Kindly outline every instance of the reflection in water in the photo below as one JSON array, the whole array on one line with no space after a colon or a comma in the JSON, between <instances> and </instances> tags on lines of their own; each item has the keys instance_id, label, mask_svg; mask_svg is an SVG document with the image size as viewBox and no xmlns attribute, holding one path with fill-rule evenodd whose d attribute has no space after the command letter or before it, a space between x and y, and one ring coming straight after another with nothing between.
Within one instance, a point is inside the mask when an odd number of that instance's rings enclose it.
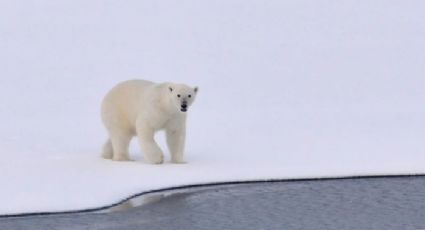
<instances>
[{"instance_id":1,"label":"reflection in water","mask_svg":"<svg viewBox=\"0 0 425 230\"><path fill-rule=\"evenodd\" d=\"M226 184L228 185L223 185L205 186L189 188L173 189L174 190L152 193L143 195L135 197L117 205L112 207L105 210L100 211L100 213L105 213L125 211L133 208L138 207L145 205L159 202L167 198L177 197L181 195L185 195L186 196L202 192L214 191L223 188L230 188L235 187L240 185L237 184Z\"/></svg>"},{"instance_id":2,"label":"reflection in water","mask_svg":"<svg viewBox=\"0 0 425 230\"><path fill-rule=\"evenodd\" d=\"M140 206L157 202L166 197L166 194L155 193L153 194L148 194L141 196L133 198L115 206L101 212L116 212L128 210L133 208L136 207Z\"/></svg>"}]
</instances>

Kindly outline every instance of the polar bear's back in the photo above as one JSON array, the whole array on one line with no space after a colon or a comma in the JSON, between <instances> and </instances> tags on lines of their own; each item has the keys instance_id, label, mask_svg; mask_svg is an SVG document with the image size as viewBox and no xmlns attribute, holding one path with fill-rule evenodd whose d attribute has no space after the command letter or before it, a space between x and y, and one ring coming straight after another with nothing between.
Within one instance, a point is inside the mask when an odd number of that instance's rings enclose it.
<instances>
[{"instance_id":1,"label":"polar bear's back","mask_svg":"<svg viewBox=\"0 0 425 230\"><path fill-rule=\"evenodd\" d=\"M128 130L133 128L138 112L137 110L143 106L143 102L141 100L146 92L156 84L150 81L142 80L130 80L118 84L109 91L105 97L102 103L102 119L107 128L114 128L110 126L120 126L119 128L122 130Z\"/></svg>"},{"instance_id":2,"label":"polar bear's back","mask_svg":"<svg viewBox=\"0 0 425 230\"><path fill-rule=\"evenodd\" d=\"M112 88L106 97L108 97L108 95L112 95L113 97L117 96L132 97L139 95L155 84L155 83L150 81L144 80L130 80L119 83L116 86Z\"/></svg>"}]
</instances>

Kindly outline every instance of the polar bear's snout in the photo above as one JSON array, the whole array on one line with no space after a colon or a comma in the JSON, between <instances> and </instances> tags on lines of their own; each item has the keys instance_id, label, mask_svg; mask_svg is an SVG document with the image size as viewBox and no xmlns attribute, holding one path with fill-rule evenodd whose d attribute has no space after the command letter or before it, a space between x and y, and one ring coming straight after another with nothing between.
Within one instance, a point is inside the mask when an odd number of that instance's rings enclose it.
<instances>
[{"instance_id":1,"label":"polar bear's snout","mask_svg":"<svg viewBox=\"0 0 425 230\"><path fill-rule=\"evenodd\" d=\"M187 102L185 101L183 101L181 105L181 110L182 112L186 112L188 108Z\"/></svg>"}]
</instances>

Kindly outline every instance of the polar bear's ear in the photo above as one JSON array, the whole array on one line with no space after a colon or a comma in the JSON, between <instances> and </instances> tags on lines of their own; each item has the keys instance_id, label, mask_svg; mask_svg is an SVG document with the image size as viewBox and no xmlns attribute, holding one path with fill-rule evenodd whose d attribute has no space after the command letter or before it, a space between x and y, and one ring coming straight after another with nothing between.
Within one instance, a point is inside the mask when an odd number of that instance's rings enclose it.
<instances>
[{"instance_id":1,"label":"polar bear's ear","mask_svg":"<svg viewBox=\"0 0 425 230\"><path fill-rule=\"evenodd\" d=\"M196 87L198 86L194 87L194 92L197 93L198 91L198 87Z\"/></svg>"}]
</instances>

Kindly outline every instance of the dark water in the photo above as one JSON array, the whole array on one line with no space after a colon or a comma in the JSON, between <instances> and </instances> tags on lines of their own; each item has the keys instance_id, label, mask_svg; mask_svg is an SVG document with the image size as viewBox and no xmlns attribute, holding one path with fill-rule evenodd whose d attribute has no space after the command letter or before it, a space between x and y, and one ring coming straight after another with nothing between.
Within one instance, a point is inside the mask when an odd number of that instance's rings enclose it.
<instances>
[{"instance_id":1,"label":"dark water","mask_svg":"<svg viewBox=\"0 0 425 230\"><path fill-rule=\"evenodd\" d=\"M262 183L211 187L176 193L170 195L151 197L149 203L136 207L131 208L129 204L123 205L124 210L120 211L105 213L74 214L18 218L0 218L0 229L29 229L33 230L60 229L170 229L310 229L340 230L345 229L414 230L425 229L425 177L420 177L380 178L287 182Z\"/></svg>"}]
</instances>

